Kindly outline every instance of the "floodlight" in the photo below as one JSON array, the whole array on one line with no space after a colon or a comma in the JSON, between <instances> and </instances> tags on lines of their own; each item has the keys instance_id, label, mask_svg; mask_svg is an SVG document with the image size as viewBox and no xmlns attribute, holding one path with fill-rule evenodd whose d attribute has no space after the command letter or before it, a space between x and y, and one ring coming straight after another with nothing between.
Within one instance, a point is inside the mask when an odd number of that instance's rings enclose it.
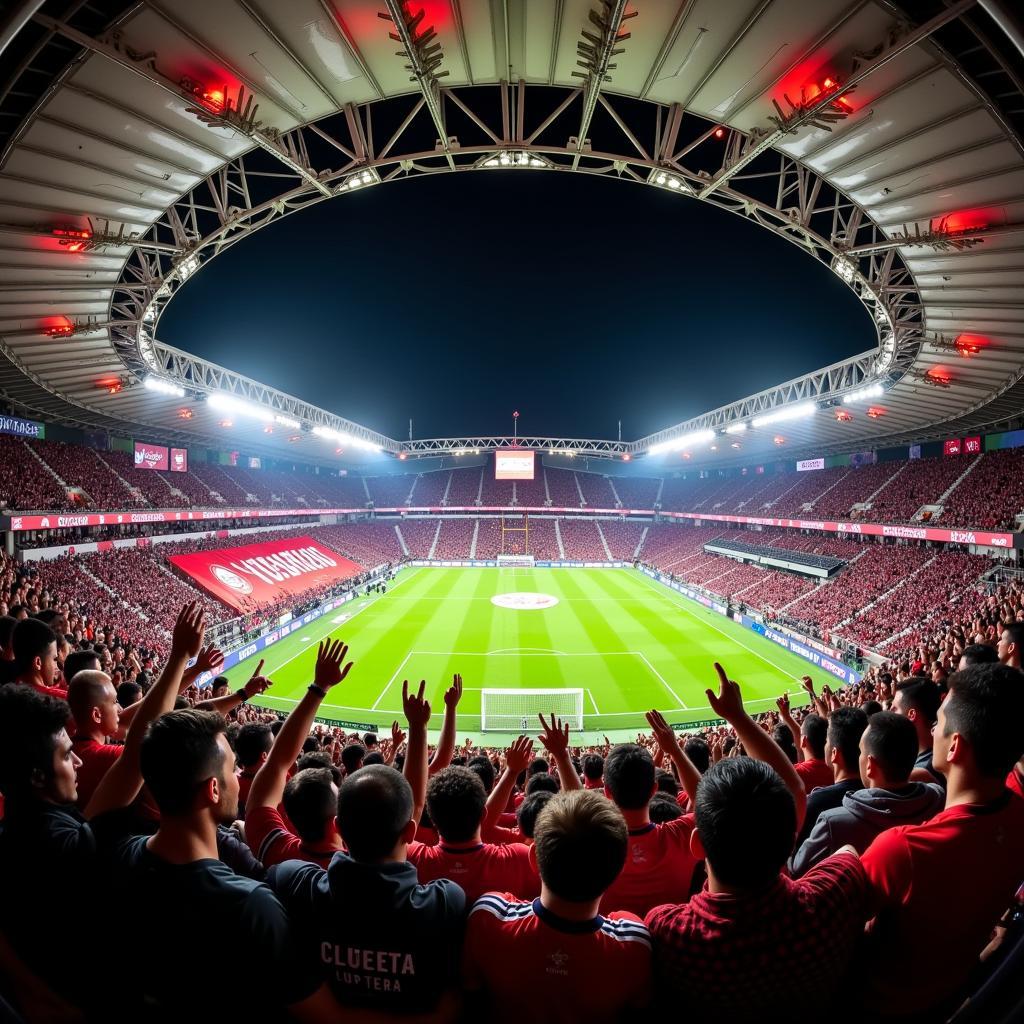
<instances>
[{"instance_id":1,"label":"floodlight","mask_svg":"<svg viewBox=\"0 0 1024 1024\"><path fill-rule=\"evenodd\" d=\"M753 420L751 425L756 428L779 422L803 418L813 415L817 410L817 405L813 402L803 402L791 406L787 406Z\"/></svg>"},{"instance_id":2,"label":"floodlight","mask_svg":"<svg viewBox=\"0 0 1024 1024\"><path fill-rule=\"evenodd\" d=\"M851 285L857 273L857 269L853 262L846 258L841 256L836 256L832 263L832 270L846 283Z\"/></svg>"},{"instance_id":3,"label":"floodlight","mask_svg":"<svg viewBox=\"0 0 1024 1024\"><path fill-rule=\"evenodd\" d=\"M744 432L748 429L748 425L744 422L737 422L739 423L734 423L725 428L725 433L730 434L736 434Z\"/></svg>"},{"instance_id":4,"label":"floodlight","mask_svg":"<svg viewBox=\"0 0 1024 1024\"><path fill-rule=\"evenodd\" d=\"M704 430L687 433L655 445L650 448L648 454L654 455L670 451L680 451L713 441L715 437L714 430Z\"/></svg>"},{"instance_id":5,"label":"floodlight","mask_svg":"<svg viewBox=\"0 0 1024 1024\"><path fill-rule=\"evenodd\" d=\"M274 416L274 422L280 425L294 429L299 429L301 426L300 422L288 417L276 414Z\"/></svg>"},{"instance_id":6,"label":"floodlight","mask_svg":"<svg viewBox=\"0 0 1024 1024\"><path fill-rule=\"evenodd\" d=\"M693 195L694 191L684 178L677 174L661 169L652 169L647 179L648 184L681 194Z\"/></svg>"},{"instance_id":7,"label":"floodlight","mask_svg":"<svg viewBox=\"0 0 1024 1024\"><path fill-rule=\"evenodd\" d=\"M853 404L857 402L877 397L884 393L884 387L879 383L874 383L844 396L843 400L844 404Z\"/></svg>"},{"instance_id":8,"label":"floodlight","mask_svg":"<svg viewBox=\"0 0 1024 1024\"><path fill-rule=\"evenodd\" d=\"M144 379L144 386L149 390L163 394L176 397L184 397L185 393L184 389L171 381L151 375Z\"/></svg>"}]
</instances>

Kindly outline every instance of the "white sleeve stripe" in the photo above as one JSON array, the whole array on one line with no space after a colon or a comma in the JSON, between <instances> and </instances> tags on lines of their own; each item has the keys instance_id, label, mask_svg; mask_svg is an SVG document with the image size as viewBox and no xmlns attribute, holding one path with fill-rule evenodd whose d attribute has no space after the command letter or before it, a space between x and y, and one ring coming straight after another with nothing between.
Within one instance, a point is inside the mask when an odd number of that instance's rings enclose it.
<instances>
[{"instance_id":1,"label":"white sleeve stripe","mask_svg":"<svg viewBox=\"0 0 1024 1024\"><path fill-rule=\"evenodd\" d=\"M256 858L262 861L269 851L270 847L279 837L283 837L285 834L284 830L280 828L275 828L268 833L260 845Z\"/></svg>"},{"instance_id":2,"label":"white sleeve stripe","mask_svg":"<svg viewBox=\"0 0 1024 1024\"><path fill-rule=\"evenodd\" d=\"M506 901L490 897L483 897L478 899L471 909L470 914L480 911L485 911L502 920L515 920L533 915L533 908L531 904L511 904Z\"/></svg>"}]
</instances>

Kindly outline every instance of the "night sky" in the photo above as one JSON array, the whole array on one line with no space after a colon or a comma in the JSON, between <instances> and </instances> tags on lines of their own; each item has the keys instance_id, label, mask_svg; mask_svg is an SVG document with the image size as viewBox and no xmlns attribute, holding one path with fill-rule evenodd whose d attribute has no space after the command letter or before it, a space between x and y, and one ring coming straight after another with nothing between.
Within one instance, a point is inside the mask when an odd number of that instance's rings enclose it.
<instances>
[{"instance_id":1,"label":"night sky","mask_svg":"<svg viewBox=\"0 0 1024 1024\"><path fill-rule=\"evenodd\" d=\"M397 438L407 438L410 417L416 437L511 433L511 411L519 409L521 433L614 438L621 418L623 437L630 440L875 345L869 314L833 273L794 246L732 214L660 190L582 175L505 171L428 177L367 189L292 215L228 250L181 290L158 324L161 339Z\"/></svg>"}]
</instances>

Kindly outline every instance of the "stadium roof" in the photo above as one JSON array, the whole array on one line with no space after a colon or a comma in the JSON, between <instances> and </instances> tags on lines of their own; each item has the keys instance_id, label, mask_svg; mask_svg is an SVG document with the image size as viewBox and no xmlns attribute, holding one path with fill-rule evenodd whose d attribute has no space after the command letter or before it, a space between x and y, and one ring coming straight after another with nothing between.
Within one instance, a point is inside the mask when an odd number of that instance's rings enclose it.
<instances>
[{"instance_id":1,"label":"stadium roof","mask_svg":"<svg viewBox=\"0 0 1024 1024\"><path fill-rule=\"evenodd\" d=\"M9 403L31 415L172 442L230 446L321 461L366 454L359 446L420 453L491 447L509 439L461 438L403 444L158 341L160 312L183 281L254 230L313 203L414 175L472 170L598 174L680 193L680 202L705 201L759 223L834 268L876 318L878 348L635 442L532 438L537 446L616 456L690 445L694 465L814 455L975 431L1004 422L1024 409L1024 86L1024 38L1005 0L891 3L861 0L591 0L299 0L156 0L128 3L17 3L5 28L0 122L0 388ZM814 416L721 433L812 400ZM179 385L184 398L147 389L147 375ZM794 280L778 302L798 308L804 285ZM235 395L235 407L203 400L213 391ZM422 238L422 225L406 225L408 237Z\"/></svg>"}]
</instances>

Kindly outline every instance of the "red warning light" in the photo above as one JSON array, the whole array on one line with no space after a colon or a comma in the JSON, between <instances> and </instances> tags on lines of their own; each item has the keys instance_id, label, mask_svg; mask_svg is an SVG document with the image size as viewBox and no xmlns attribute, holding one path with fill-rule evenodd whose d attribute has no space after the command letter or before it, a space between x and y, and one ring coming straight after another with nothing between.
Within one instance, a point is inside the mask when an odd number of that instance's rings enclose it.
<instances>
[{"instance_id":1,"label":"red warning light","mask_svg":"<svg viewBox=\"0 0 1024 1024\"><path fill-rule=\"evenodd\" d=\"M870 418L874 419L878 419L886 414L886 410L881 407L871 406L867 411L866 415Z\"/></svg>"},{"instance_id":2,"label":"red warning light","mask_svg":"<svg viewBox=\"0 0 1024 1024\"><path fill-rule=\"evenodd\" d=\"M725 129L720 126L715 129L713 134L716 139L722 139L725 134Z\"/></svg>"},{"instance_id":3,"label":"red warning light","mask_svg":"<svg viewBox=\"0 0 1024 1024\"><path fill-rule=\"evenodd\" d=\"M189 420L193 418L194 414L193 410L189 408L180 408L177 413L178 418L185 420Z\"/></svg>"},{"instance_id":4,"label":"red warning light","mask_svg":"<svg viewBox=\"0 0 1024 1024\"><path fill-rule=\"evenodd\" d=\"M121 380L114 377L100 378L96 383L98 387L113 395L121 391L123 387Z\"/></svg>"},{"instance_id":5,"label":"red warning light","mask_svg":"<svg viewBox=\"0 0 1024 1024\"><path fill-rule=\"evenodd\" d=\"M836 84L830 77L826 77L823 83L824 90L830 89Z\"/></svg>"},{"instance_id":6,"label":"red warning light","mask_svg":"<svg viewBox=\"0 0 1024 1024\"><path fill-rule=\"evenodd\" d=\"M43 332L46 336L58 338L71 336L74 332L74 325L68 322L58 324L45 327Z\"/></svg>"},{"instance_id":7,"label":"red warning light","mask_svg":"<svg viewBox=\"0 0 1024 1024\"><path fill-rule=\"evenodd\" d=\"M979 354L982 348L987 346L988 340L980 336L968 334L960 334L955 341L955 347L960 356L967 358Z\"/></svg>"},{"instance_id":8,"label":"red warning light","mask_svg":"<svg viewBox=\"0 0 1024 1024\"><path fill-rule=\"evenodd\" d=\"M835 417L838 422L850 422L852 419L852 414L848 411L844 409L837 409L835 413Z\"/></svg>"},{"instance_id":9,"label":"red warning light","mask_svg":"<svg viewBox=\"0 0 1024 1024\"><path fill-rule=\"evenodd\" d=\"M83 251L93 236L90 230L61 227L53 229L52 234L57 238L60 245L67 248L71 252Z\"/></svg>"},{"instance_id":10,"label":"red warning light","mask_svg":"<svg viewBox=\"0 0 1024 1024\"><path fill-rule=\"evenodd\" d=\"M406 451L405 453L404 451L399 453L398 457L400 461L405 461L408 457Z\"/></svg>"}]
</instances>

